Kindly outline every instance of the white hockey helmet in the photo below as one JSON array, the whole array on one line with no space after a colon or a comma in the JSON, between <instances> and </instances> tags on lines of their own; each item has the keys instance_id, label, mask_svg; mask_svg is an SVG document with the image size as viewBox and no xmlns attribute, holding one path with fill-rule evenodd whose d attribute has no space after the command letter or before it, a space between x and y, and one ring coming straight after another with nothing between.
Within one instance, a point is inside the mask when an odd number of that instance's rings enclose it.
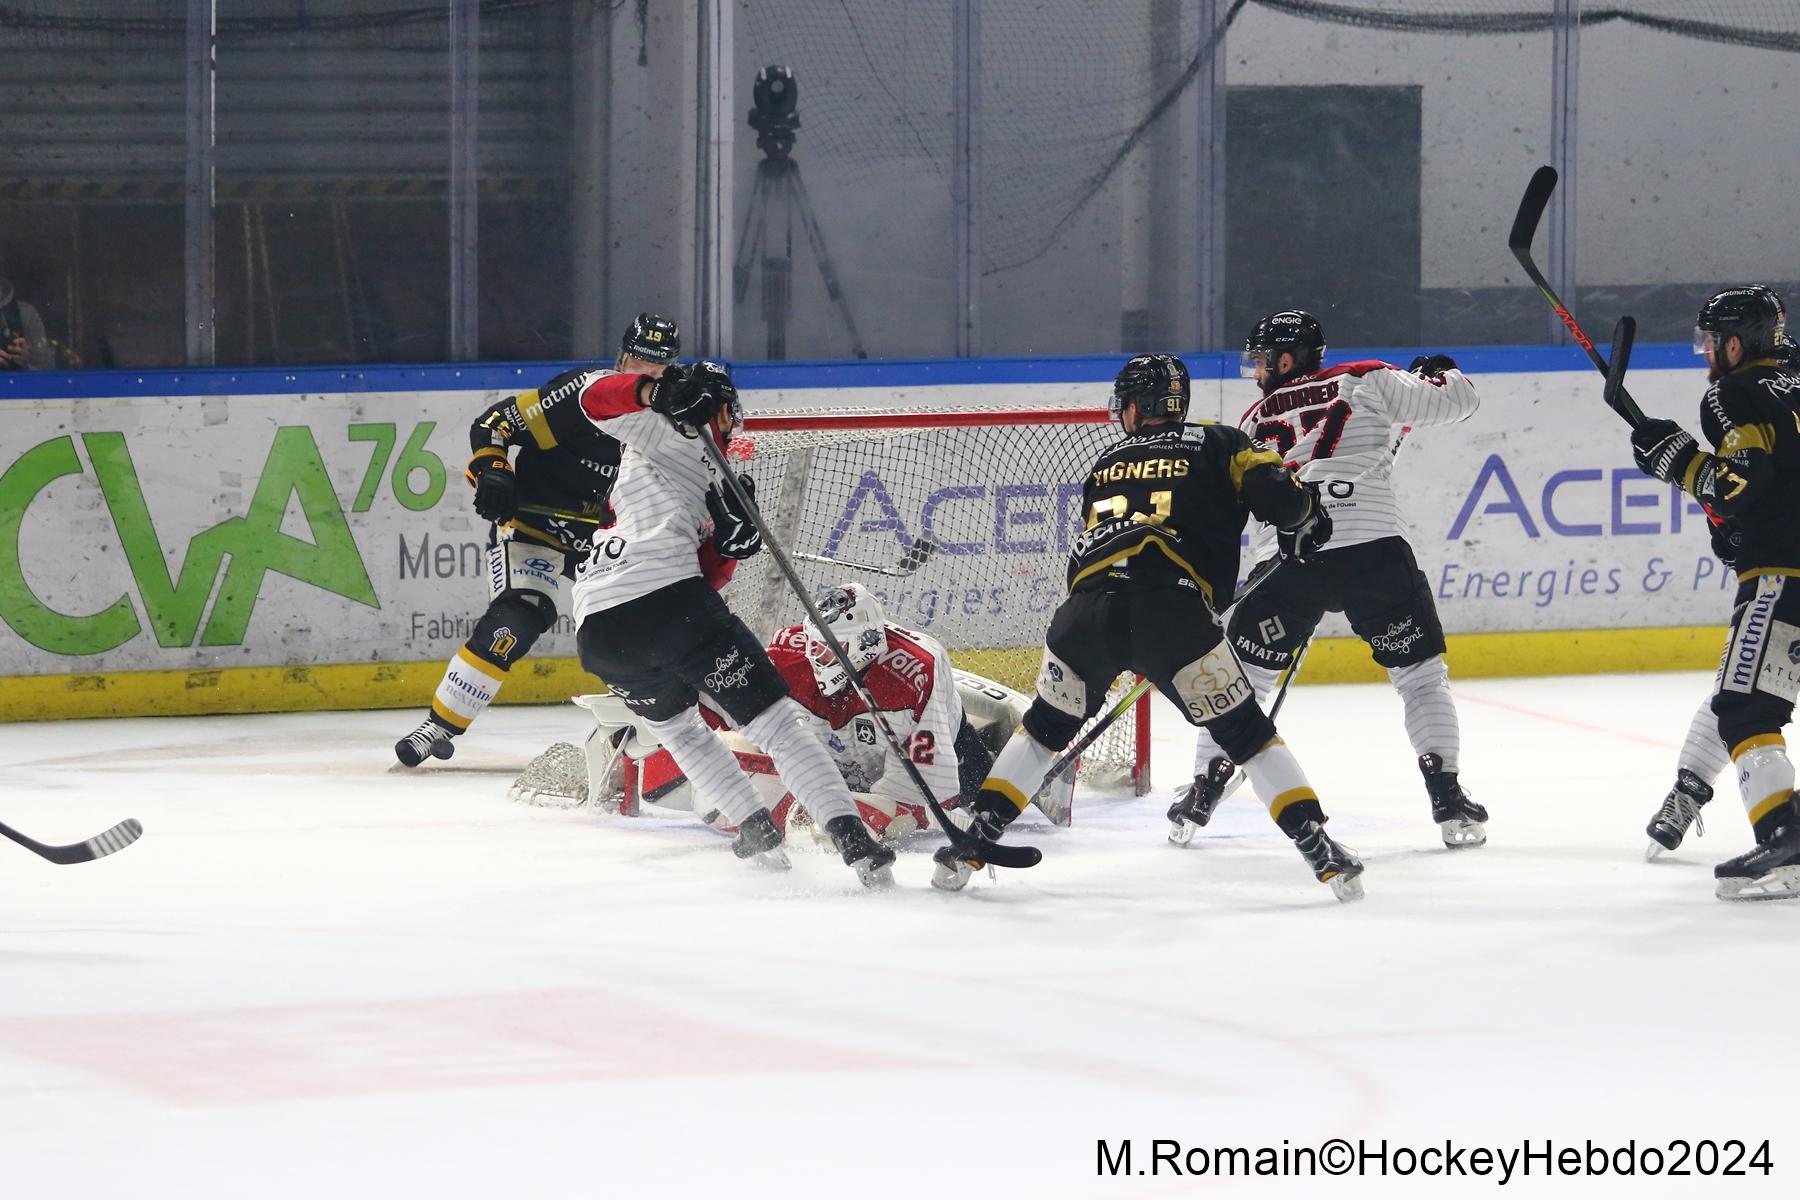
<instances>
[{"instance_id":1,"label":"white hockey helmet","mask_svg":"<svg viewBox=\"0 0 1800 1200\"><path fill-rule=\"evenodd\" d=\"M887 651L885 616L878 600L872 593L853 583L844 583L821 594L818 599L818 608L833 633L849 653L852 668L860 673ZM842 691L849 681L849 670L839 661L810 617L805 623L806 652L822 693L830 696Z\"/></svg>"}]
</instances>

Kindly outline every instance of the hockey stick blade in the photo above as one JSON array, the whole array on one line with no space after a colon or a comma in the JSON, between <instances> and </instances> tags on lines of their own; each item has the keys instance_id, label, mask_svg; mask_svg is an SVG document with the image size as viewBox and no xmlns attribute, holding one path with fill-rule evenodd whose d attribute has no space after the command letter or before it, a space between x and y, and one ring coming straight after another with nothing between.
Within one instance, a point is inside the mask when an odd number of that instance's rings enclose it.
<instances>
[{"instance_id":1,"label":"hockey stick blade","mask_svg":"<svg viewBox=\"0 0 1800 1200\"><path fill-rule=\"evenodd\" d=\"M891 752L895 755L959 857L1011 869L1034 867L1042 860L1042 853L1035 847L985 841L957 829L933 793L872 696L859 671L851 671L849 680ZM819 610L786 551L776 539L756 503L737 476L723 450L712 436L702 431L699 438L721 481L761 536L765 552L771 554L788 585L833 653L842 663L851 663L851 657Z\"/></svg>"},{"instance_id":2,"label":"hockey stick blade","mask_svg":"<svg viewBox=\"0 0 1800 1200\"><path fill-rule=\"evenodd\" d=\"M69 845L54 846L41 843L1 823L0 834L52 863L66 865L87 862L108 856L132 844L143 834L142 825L135 819L128 819L83 842Z\"/></svg>"},{"instance_id":3,"label":"hockey stick blade","mask_svg":"<svg viewBox=\"0 0 1800 1200\"><path fill-rule=\"evenodd\" d=\"M1558 181L1558 174L1553 167L1546 165L1538 168L1532 177L1522 198L1507 244L1515 255L1528 257L1536 231Z\"/></svg>"},{"instance_id":4,"label":"hockey stick blade","mask_svg":"<svg viewBox=\"0 0 1800 1200\"><path fill-rule=\"evenodd\" d=\"M1608 364L1582 329L1572 313L1558 296L1531 256L1531 243L1558 180L1557 172L1546 164L1535 172L1522 198L1508 241L1509 248L1529 278L1556 313L1566 329L1602 375L1608 374ZM1645 417L1628 392L1621 385L1611 406L1634 428L1644 423Z\"/></svg>"},{"instance_id":5,"label":"hockey stick blade","mask_svg":"<svg viewBox=\"0 0 1800 1200\"><path fill-rule=\"evenodd\" d=\"M1615 326L1612 344L1611 357L1604 389L1604 397L1607 404L1629 420L1630 416L1621 406L1621 399L1624 394L1623 381L1626 374L1635 337L1636 319L1628 314L1621 317Z\"/></svg>"}]
</instances>

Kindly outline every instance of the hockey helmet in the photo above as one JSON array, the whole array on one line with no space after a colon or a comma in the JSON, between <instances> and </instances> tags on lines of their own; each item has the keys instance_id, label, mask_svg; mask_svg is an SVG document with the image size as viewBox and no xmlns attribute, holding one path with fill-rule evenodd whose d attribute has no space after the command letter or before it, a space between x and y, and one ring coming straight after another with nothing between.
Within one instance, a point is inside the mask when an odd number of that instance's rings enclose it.
<instances>
[{"instance_id":1,"label":"hockey helmet","mask_svg":"<svg viewBox=\"0 0 1800 1200\"><path fill-rule=\"evenodd\" d=\"M1715 294L1702 305L1696 321L1693 346L1696 354L1703 354L1711 347L1722 347L1727 338L1735 336L1742 341L1744 360L1780 353L1784 339L1784 309L1779 296L1770 288L1759 284L1726 289ZM1718 364L1721 369L1725 365L1721 359Z\"/></svg>"},{"instance_id":2,"label":"hockey helmet","mask_svg":"<svg viewBox=\"0 0 1800 1200\"><path fill-rule=\"evenodd\" d=\"M1116 375L1109 404L1110 415L1114 421L1122 421L1125 408L1129 405L1136 409L1139 421L1167 418L1184 421L1188 411L1191 395L1190 375L1185 364L1178 356L1164 354L1146 354L1133 357Z\"/></svg>"},{"instance_id":3,"label":"hockey helmet","mask_svg":"<svg viewBox=\"0 0 1800 1200\"><path fill-rule=\"evenodd\" d=\"M680 352L680 337L678 325L668 318L649 312L640 312L621 339L620 357L629 356L653 363L667 364L675 361Z\"/></svg>"},{"instance_id":4,"label":"hockey helmet","mask_svg":"<svg viewBox=\"0 0 1800 1200\"><path fill-rule=\"evenodd\" d=\"M824 592L818 599L817 606L834 636L842 643L850 658L849 669L840 661L809 616L805 624L806 653L822 693L827 696L837 694L848 684L850 668L860 673L880 658L888 648L885 617L877 597L855 583L845 583Z\"/></svg>"},{"instance_id":5,"label":"hockey helmet","mask_svg":"<svg viewBox=\"0 0 1800 1200\"><path fill-rule=\"evenodd\" d=\"M1296 363L1290 375L1316 370L1321 365L1326 346L1322 325L1313 315L1300 310L1283 310L1260 319L1246 340L1240 363L1240 375L1245 378L1254 378L1258 365L1266 365L1272 373L1281 352L1292 353Z\"/></svg>"}]
</instances>

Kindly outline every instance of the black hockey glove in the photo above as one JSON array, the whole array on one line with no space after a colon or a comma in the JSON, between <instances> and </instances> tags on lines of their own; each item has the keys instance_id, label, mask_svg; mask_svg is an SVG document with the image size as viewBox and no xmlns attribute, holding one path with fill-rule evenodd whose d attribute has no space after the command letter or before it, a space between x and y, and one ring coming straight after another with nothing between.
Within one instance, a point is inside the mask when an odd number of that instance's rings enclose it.
<instances>
[{"instance_id":1,"label":"black hockey glove","mask_svg":"<svg viewBox=\"0 0 1800 1200\"><path fill-rule=\"evenodd\" d=\"M728 491L716 485L707 492L707 505L714 522L714 544L719 553L726 558L741 560L752 557L762 549L762 538L748 514L740 511L735 499ZM754 481L749 476L739 476L739 482L754 501Z\"/></svg>"},{"instance_id":2,"label":"black hockey glove","mask_svg":"<svg viewBox=\"0 0 1800 1200\"><path fill-rule=\"evenodd\" d=\"M1286 557L1302 561L1328 541L1332 532L1332 520L1322 505L1318 485L1314 482L1302 482L1301 487L1309 494L1310 506L1306 516L1291 529L1277 529L1277 543L1281 553Z\"/></svg>"},{"instance_id":3,"label":"black hockey glove","mask_svg":"<svg viewBox=\"0 0 1800 1200\"><path fill-rule=\"evenodd\" d=\"M1447 355L1441 354L1419 355L1413 359L1408 368L1409 372L1425 377L1441 377L1444 372L1457 367L1455 360Z\"/></svg>"},{"instance_id":4,"label":"black hockey glove","mask_svg":"<svg viewBox=\"0 0 1800 1200\"><path fill-rule=\"evenodd\" d=\"M1651 418L1632 430L1631 439L1635 461L1643 472L1664 482L1680 485L1688 468L1700 453L1695 439L1671 419Z\"/></svg>"},{"instance_id":5,"label":"black hockey glove","mask_svg":"<svg viewBox=\"0 0 1800 1200\"><path fill-rule=\"evenodd\" d=\"M1708 525L1713 553L1729 568L1735 568L1742 543L1742 533L1730 520Z\"/></svg>"},{"instance_id":6,"label":"black hockey glove","mask_svg":"<svg viewBox=\"0 0 1800 1200\"><path fill-rule=\"evenodd\" d=\"M683 425L696 429L707 425L720 409L736 403L736 391L728 372L720 364L701 362L688 367L670 366L652 387L650 407Z\"/></svg>"},{"instance_id":7,"label":"black hockey glove","mask_svg":"<svg viewBox=\"0 0 1800 1200\"><path fill-rule=\"evenodd\" d=\"M518 484L515 474L504 459L485 458L477 479L474 500L474 508L479 516L491 522L502 523L509 521L517 514L519 503Z\"/></svg>"}]
</instances>

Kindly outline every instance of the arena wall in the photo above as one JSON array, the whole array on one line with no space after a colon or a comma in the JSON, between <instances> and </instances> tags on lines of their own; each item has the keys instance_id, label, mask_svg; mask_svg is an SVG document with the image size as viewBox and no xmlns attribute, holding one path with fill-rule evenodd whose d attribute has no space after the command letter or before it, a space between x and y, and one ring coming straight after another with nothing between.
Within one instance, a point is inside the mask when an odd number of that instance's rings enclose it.
<instances>
[{"instance_id":1,"label":"arena wall","mask_svg":"<svg viewBox=\"0 0 1800 1200\"><path fill-rule=\"evenodd\" d=\"M206 371L9 375L0 384L0 720L423 705L485 599L485 524L474 516L462 477L468 421L497 396L535 385L559 368L537 365L349 371ZM1734 580L1710 553L1704 519L1693 502L1635 471L1624 426L1600 402L1598 377L1575 349L1491 348L1453 351L1482 389L1483 409L1465 425L1412 432L1399 460L1400 491L1422 565L1450 634L1452 673L1465 676L1688 669L1715 662ZM752 412L819 408L1103 405L1117 357L752 365L737 372ZM1630 384L1645 411L1691 419L1705 377L1686 346L1640 346ZM507 684L504 702L552 702L596 686L574 663L573 628L566 616ZM1193 356L1197 417L1234 419L1254 395L1229 356ZM1378 678L1364 648L1330 625L1306 668L1309 681ZM934 490L983 488L947 461L938 479L885 481L906 522L919 521ZM920 596L898 619L930 627L953 602ZM1042 616L1005 613L1023 646L1042 637ZM1009 552L1001 532L966 564ZM1366 352L1404 364L1410 349Z\"/></svg>"}]
</instances>

